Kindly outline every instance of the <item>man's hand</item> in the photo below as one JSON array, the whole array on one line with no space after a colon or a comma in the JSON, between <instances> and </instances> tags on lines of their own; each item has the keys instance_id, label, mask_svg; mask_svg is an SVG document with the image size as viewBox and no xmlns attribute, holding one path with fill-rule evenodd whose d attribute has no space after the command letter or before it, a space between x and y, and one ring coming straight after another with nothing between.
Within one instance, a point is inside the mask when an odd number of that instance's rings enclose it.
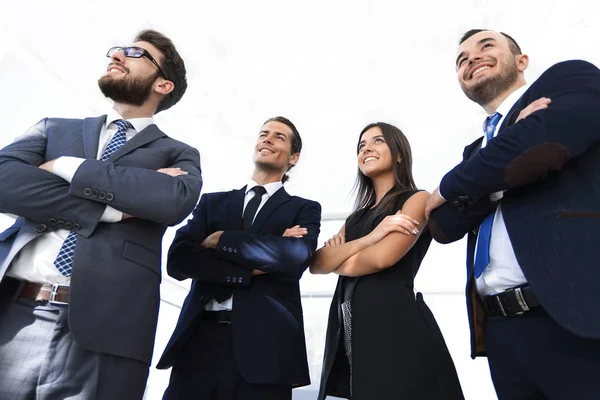
<instances>
[{"instance_id":1,"label":"man's hand","mask_svg":"<svg viewBox=\"0 0 600 400\"><path fill-rule=\"evenodd\" d=\"M297 225L290 228L286 229L282 236L285 237L290 237L301 238L309 232L306 228L303 228L298 225Z\"/></svg>"},{"instance_id":2,"label":"man's hand","mask_svg":"<svg viewBox=\"0 0 600 400\"><path fill-rule=\"evenodd\" d=\"M429 198L426 203L425 214L426 219L429 220L431 212L435 209L446 203L446 199L442 198L439 192L439 187L433 191L433 192Z\"/></svg>"},{"instance_id":3,"label":"man's hand","mask_svg":"<svg viewBox=\"0 0 600 400\"><path fill-rule=\"evenodd\" d=\"M53 173L53 168L55 160L51 160L44 163L39 166L40 169L43 169L51 173Z\"/></svg>"},{"instance_id":4,"label":"man's hand","mask_svg":"<svg viewBox=\"0 0 600 400\"><path fill-rule=\"evenodd\" d=\"M135 216L125 213L122 213L122 216L121 221L132 218L135 218Z\"/></svg>"},{"instance_id":5,"label":"man's hand","mask_svg":"<svg viewBox=\"0 0 600 400\"><path fill-rule=\"evenodd\" d=\"M218 242L220 237L223 233L223 231L216 231L207 237L201 244L202 247L209 248L216 248L216 246Z\"/></svg>"},{"instance_id":6,"label":"man's hand","mask_svg":"<svg viewBox=\"0 0 600 400\"><path fill-rule=\"evenodd\" d=\"M542 109L548 108L548 106L551 102L551 99L543 97L536 100L531 103L520 112L516 122L520 121L520 120L525 118L535 112Z\"/></svg>"},{"instance_id":7,"label":"man's hand","mask_svg":"<svg viewBox=\"0 0 600 400\"><path fill-rule=\"evenodd\" d=\"M262 275L267 273L265 272L257 269L253 269L252 274L252 275L256 276L257 275Z\"/></svg>"},{"instance_id":8,"label":"man's hand","mask_svg":"<svg viewBox=\"0 0 600 400\"><path fill-rule=\"evenodd\" d=\"M161 168L156 171L173 177L189 174L187 173L189 172L183 171L179 168Z\"/></svg>"}]
</instances>

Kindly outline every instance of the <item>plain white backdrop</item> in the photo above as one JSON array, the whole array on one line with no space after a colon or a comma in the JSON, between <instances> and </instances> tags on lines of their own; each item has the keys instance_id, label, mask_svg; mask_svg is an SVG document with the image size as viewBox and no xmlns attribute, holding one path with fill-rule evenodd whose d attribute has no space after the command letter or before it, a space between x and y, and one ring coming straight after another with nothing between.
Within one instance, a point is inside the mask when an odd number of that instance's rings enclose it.
<instances>
[{"instance_id":1,"label":"plain white backdrop","mask_svg":"<svg viewBox=\"0 0 600 400\"><path fill-rule=\"evenodd\" d=\"M0 1L0 148L43 117L91 117L105 113L111 104L103 98L95 83L106 68L105 53L110 46L130 44L136 31L152 27L172 38L187 64L189 89L177 106L156 116L156 124L169 135L200 149L205 192L241 187L250 174L252 145L264 119L284 114L297 125L304 143L303 154L286 187L291 193L319 201L323 207L322 242L337 231L352 208L351 191L356 172L355 147L359 132L367 123L378 120L396 124L407 134L413 148L415 181L422 189L433 190L445 172L460 161L463 147L479 136L484 112L465 98L457 83L454 67L456 44L462 33L470 28L488 28L509 32L531 58L526 78L530 83L555 62L579 57L600 65L600 15L594 1L573 0L505 1L462 0L450 1L290 1L260 0L248 1L64 0ZM417 278L416 288L423 292L444 333L468 400L496 399L485 359L470 360L468 331L463 290L465 279L465 242L444 246L433 243ZM313 385L294 392L297 399L314 399L318 385L327 312L336 277L311 276L307 272L301 281ZM165 276L162 287L163 299L154 362L160 354L174 326L188 283L178 283ZM168 372L152 370L146 398L159 399L168 379ZM175 230L168 229L163 249L167 250ZM10 219L4 215L0 220L5 225Z\"/></svg>"}]
</instances>

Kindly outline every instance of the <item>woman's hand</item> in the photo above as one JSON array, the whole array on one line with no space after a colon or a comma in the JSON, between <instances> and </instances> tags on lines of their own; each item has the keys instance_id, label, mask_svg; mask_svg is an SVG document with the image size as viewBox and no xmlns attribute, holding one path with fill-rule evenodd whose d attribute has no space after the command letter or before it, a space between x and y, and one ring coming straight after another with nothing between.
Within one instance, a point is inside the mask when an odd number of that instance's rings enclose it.
<instances>
[{"instance_id":1,"label":"woman's hand","mask_svg":"<svg viewBox=\"0 0 600 400\"><path fill-rule=\"evenodd\" d=\"M345 239L344 235L340 234L337 234L324 243L324 247L332 247L341 245L345 243Z\"/></svg>"},{"instance_id":2,"label":"woman's hand","mask_svg":"<svg viewBox=\"0 0 600 400\"><path fill-rule=\"evenodd\" d=\"M290 237L301 238L309 232L306 228L303 228L298 225L297 225L290 228L286 229L282 236L285 237Z\"/></svg>"},{"instance_id":3,"label":"woman's hand","mask_svg":"<svg viewBox=\"0 0 600 400\"><path fill-rule=\"evenodd\" d=\"M413 234L414 235L418 235L419 231L417 227L419 222L406 214L402 214L402 210L399 210L396 214L385 217L370 234L365 237L369 239L369 245L373 245L379 242L391 232L398 232L407 235Z\"/></svg>"}]
</instances>

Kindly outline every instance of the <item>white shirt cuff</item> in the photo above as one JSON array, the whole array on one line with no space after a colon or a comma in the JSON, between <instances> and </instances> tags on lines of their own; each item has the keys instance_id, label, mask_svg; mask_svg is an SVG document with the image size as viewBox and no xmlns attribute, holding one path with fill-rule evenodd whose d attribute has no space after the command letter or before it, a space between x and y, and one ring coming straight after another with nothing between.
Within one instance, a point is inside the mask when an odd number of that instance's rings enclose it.
<instances>
[{"instance_id":1,"label":"white shirt cuff","mask_svg":"<svg viewBox=\"0 0 600 400\"><path fill-rule=\"evenodd\" d=\"M446 198L442 195L439 185L438 187L438 193L440 197L444 200L446 200ZM441 186L441 183L440 184Z\"/></svg>"},{"instance_id":2,"label":"white shirt cuff","mask_svg":"<svg viewBox=\"0 0 600 400\"><path fill-rule=\"evenodd\" d=\"M85 160L84 158L72 157L64 156L60 157L54 161L53 169L53 173L58 176L70 183L72 180L77 170L80 166Z\"/></svg>"},{"instance_id":3,"label":"white shirt cuff","mask_svg":"<svg viewBox=\"0 0 600 400\"><path fill-rule=\"evenodd\" d=\"M110 206L106 206L105 210L100 219L100 222L113 223L120 222L122 219L123 214L122 212L111 207Z\"/></svg>"}]
</instances>

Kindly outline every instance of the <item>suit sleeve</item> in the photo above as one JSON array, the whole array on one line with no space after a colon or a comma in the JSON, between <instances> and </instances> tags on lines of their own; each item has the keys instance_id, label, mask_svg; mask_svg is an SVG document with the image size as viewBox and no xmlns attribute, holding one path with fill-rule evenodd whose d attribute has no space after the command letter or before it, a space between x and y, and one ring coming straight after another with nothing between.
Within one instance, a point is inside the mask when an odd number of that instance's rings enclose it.
<instances>
[{"instance_id":1,"label":"suit sleeve","mask_svg":"<svg viewBox=\"0 0 600 400\"><path fill-rule=\"evenodd\" d=\"M198 200L202 184L200 166L200 158L197 150L189 146L182 146L176 160L167 167L180 168L189 174L174 177L155 171L142 168L118 166L113 163L89 159L83 162L75 174L71 183L70 193L75 196L90 199L91 188L107 194L104 198L92 197L93 200L139 218L167 225L176 225L192 212Z\"/></svg>"},{"instance_id":2,"label":"suit sleeve","mask_svg":"<svg viewBox=\"0 0 600 400\"><path fill-rule=\"evenodd\" d=\"M176 279L181 280L188 278L206 282L237 285L243 287L249 285L252 275L252 270L236 265L232 262L220 259L214 255L214 249L205 249L200 245L204 239L212 233L208 228L207 211L208 196L204 194L194 212L192 219L188 221L187 225L179 229L171 246L168 253L167 268L168 274ZM235 283L229 278L236 277Z\"/></svg>"},{"instance_id":3,"label":"suit sleeve","mask_svg":"<svg viewBox=\"0 0 600 400\"><path fill-rule=\"evenodd\" d=\"M582 61L571 61L558 64L547 71L538 81L541 88L550 88L540 94L550 98L552 102L548 108L534 113L522 120L508 127L484 148L468 160L462 163L446 174L440 185L440 191L450 203L464 195L474 202L480 198L495 192L528 185L547 176L550 172L559 170L570 160L582 154L600 141L600 120L597 116L600 109L600 71L592 64Z\"/></svg>"},{"instance_id":4,"label":"suit sleeve","mask_svg":"<svg viewBox=\"0 0 600 400\"><path fill-rule=\"evenodd\" d=\"M257 269L267 273L281 274L299 280L309 263L316 249L318 237L320 230L321 208L319 203L311 201L306 201L299 211L293 225L298 225L308 229L308 234L301 238L284 237L267 234L259 234L243 231L225 231L221 236L214 253L220 258L234 262L250 269Z\"/></svg>"},{"instance_id":5,"label":"suit sleeve","mask_svg":"<svg viewBox=\"0 0 600 400\"><path fill-rule=\"evenodd\" d=\"M70 184L63 179L37 167L45 161L46 146L47 142L46 133L46 118L29 129L26 133L11 144L0 150L0 212L19 215L37 223L42 223L51 225L58 220L69 222L77 228L77 233L88 238L97 226L105 209L104 205L85 199L74 197L69 194Z\"/></svg>"}]
</instances>

